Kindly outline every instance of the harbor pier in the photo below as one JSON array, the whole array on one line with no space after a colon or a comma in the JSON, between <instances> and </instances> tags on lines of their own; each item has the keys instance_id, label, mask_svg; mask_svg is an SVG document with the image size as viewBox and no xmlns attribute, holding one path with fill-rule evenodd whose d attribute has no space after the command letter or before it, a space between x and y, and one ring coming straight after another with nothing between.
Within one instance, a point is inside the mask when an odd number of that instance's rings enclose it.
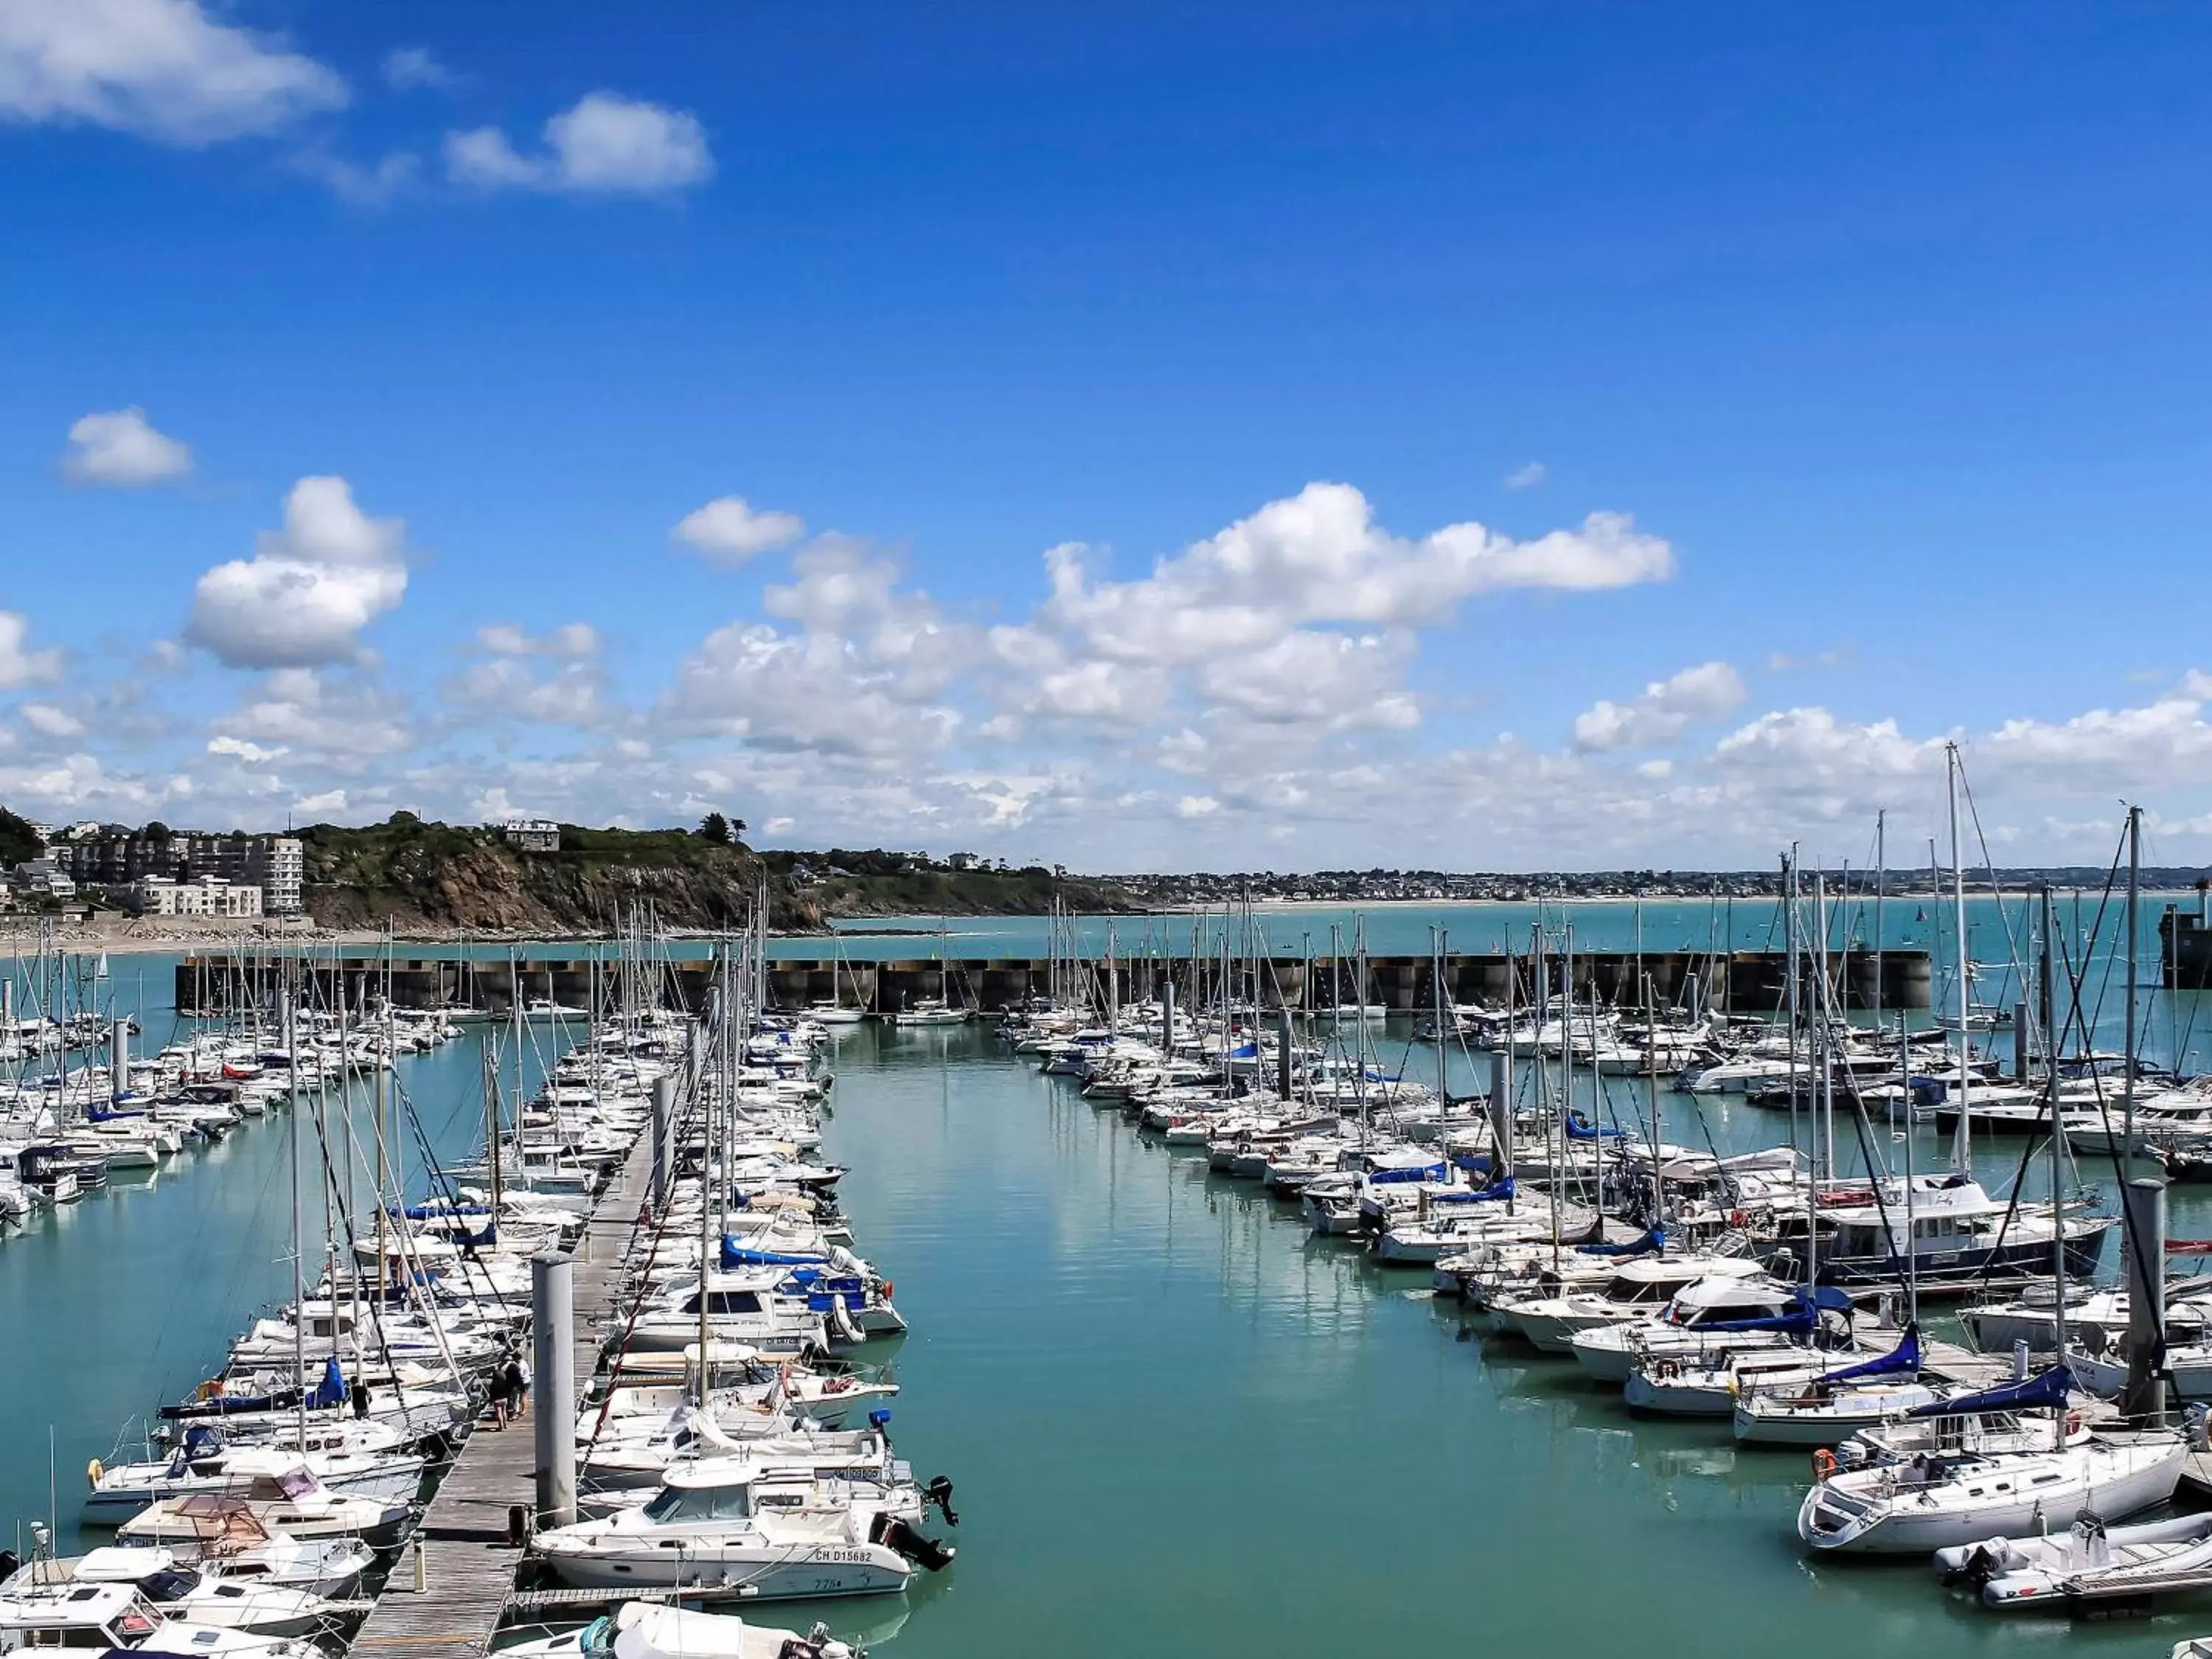
<instances>
[{"instance_id":1,"label":"harbor pier","mask_svg":"<svg viewBox=\"0 0 2212 1659\"><path fill-rule=\"evenodd\" d=\"M441 1482L349 1652L349 1659L481 1659L515 1595L516 1576L536 1508L536 1436L532 1421L520 1419L497 1432L480 1427L471 1433ZM574 1250L573 1273L574 1365L580 1398L561 1401L534 1388L532 1411L575 1413L599 1366L622 1284L623 1258L650 1184L652 1138L641 1139L598 1201Z\"/></svg>"},{"instance_id":2,"label":"harbor pier","mask_svg":"<svg viewBox=\"0 0 2212 1659\"><path fill-rule=\"evenodd\" d=\"M1447 1002L1503 1007L1510 997L1524 1007L1536 1000L1535 967L1527 954L1452 952L1437 964L1428 955L1211 957L1164 953L1106 960L982 956L874 960L772 955L767 974L774 1006L793 1012L830 1002L887 1014L927 998L981 1012L1012 1007L1035 996L1084 992L1097 1003L1139 1001L1171 980L1187 1006L1252 998L1266 1007L1320 1008L1364 1002L1410 1015L1432 1011L1438 979ZM706 959L656 963L648 983L623 984L623 965L578 945L565 955L502 959L432 955L258 959L241 954L187 957L175 969L176 1007L185 1013L213 1013L270 1003L285 967L312 979L321 1006L365 1008L384 995L404 1006L502 1018L521 1006L583 1010L633 1002L704 1012L715 968ZM1645 980L1657 1006L1769 1014L1788 1006L1789 959L1783 951L1577 951L1571 960L1576 998L1628 1009L1642 1005ZM1931 1006L1931 968L1927 951L1852 950L1829 952L1825 967L1844 1009L1921 1010ZM1801 998L1811 1006L1821 965L1816 953L1800 952ZM1555 998L1566 957L1552 957L1544 977Z\"/></svg>"}]
</instances>

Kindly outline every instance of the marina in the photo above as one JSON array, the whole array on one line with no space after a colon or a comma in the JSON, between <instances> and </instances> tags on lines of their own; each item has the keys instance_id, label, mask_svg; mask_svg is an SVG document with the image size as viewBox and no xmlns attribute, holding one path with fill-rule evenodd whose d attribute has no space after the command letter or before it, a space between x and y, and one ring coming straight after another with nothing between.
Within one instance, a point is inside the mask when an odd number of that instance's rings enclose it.
<instances>
[{"instance_id":1,"label":"marina","mask_svg":"<svg viewBox=\"0 0 2212 1659\"><path fill-rule=\"evenodd\" d=\"M1792 1518L1808 1488L1803 1442L1780 1448L1603 1384L1534 1347L1453 1275L1460 1241L1391 1261L1399 1224L1317 1228L1314 1176L1275 1152L1249 1176L1182 1132L1173 1106L1243 1112L1224 1096L1207 1103L1222 1076L1279 1091L1282 1029L1291 1020L1295 1096L1326 1106L1298 1132L1410 1149L1408 1169L1496 1119L1481 1102L1505 1077L1526 1120L1517 1127L1521 1176L1539 1205L1545 1093L1563 1063L1577 1120L1727 1161L1801 1139L1815 1106L1759 1100L1757 1089L1698 1091L1709 1050L1661 1078L1648 1065L1601 1063L1616 1019L1595 1000L1523 1009L1514 1040L1528 1050L1499 1070L1505 1030L1465 1004L1440 1042L1428 1010L1231 1009L1226 988L1264 977L1264 963L1200 977L1190 957L1153 979L1059 973L1087 990L1056 1009L912 1025L884 1018L808 1037L836 1081L821 1156L848 1166L839 1199L867 1221L918 1327L899 1344L900 1467L917 1455L958 1474L964 1527L958 1563L915 1575L901 1595L783 1605L738 1592L716 1613L808 1638L948 1655L1018 1650L1004 1632L1031 1619L1066 1632L1067 1652L1115 1651L1132 1630L1170 1644L1191 1618L1231 1617L1205 1577L1180 1574L1145 1524L1164 1503L1180 1510L1215 1553L1259 1564L1292 1554L1310 1522L1295 1512L1325 1492L1333 1552L1378 1582L1464 1586L1495 1620L1534 1639L1564 1624L1595 1641L1612 1626L1535 1587L1590 1544L1632 1553L1641 1594L1663 1604L1718 1570L1733 1594L1788 1619L1790 1597L1905 1622L1959 1651L2012 1640L1920 1568L1804 1559ZM549 1573L532 1536L543 1455L524 1421L488 1432L482 1421L392 1563L349 1650L380 1658L477 1652L574 1626L614 1605L606 1588ZM456 1171L483 1158L486 1052L503 1079L518 1032L532 1079L495 1097L556 1097L605 1031L643 1015L647 1001L605 966L586 988L583 1023L502 1018L454 1024L456 1036L392 1070ZM632 1138L573 1242L575 1350L570 1360L586 1407L627 1332L633 1363L690 1386L681 1336L646 1342L641 1262L686 1256L670 1237L648 1245L655 1132ZM290 1127L283 1113L191 1154L206 1164L52 1207L0 1247L0 1268L266 1152ZM1355 1645L1367 1626L1339 1593L1263 1571L1226 1600L1268 1650L1303 1651L1315 1632ZM2143 1638L2212 1611L2179 1565L2076 1594L2075 1643ZM2003 1389L2024 1373L2009 1352L1978 1352L1942 1311L1933 1274L1917 1365L1922 1389ZM1940 1168L1952 1135L1864 1078L1887 1161ZM1855 1349L1814 1358L1812 1371L1869 1360L1898 1346L1895 1285L1865 1286ZM1085 1634L1085 1586L1142 1578L1148 1592L1112 1602L1113 1642ZM1976 1142L1973 1170L2000 1194L2024 1177L2018 1140ZM39 1514L48 1470L40 1447L11 1445L19 1513ZM1268 1444L1297 1444L1289 1464L1254 1466L1210 1431L1233 1419ZM1394 1637L1438 1640L1455 1626L1446 1606L1394 1607ZM679 1577L640 1604L714 1607L721 1578ZM708 1016L670 1014L672 1032L708 1030L728 969L720 949L703 976ZM1059 1443L1047 1483L1009 1442L1010 1424ZM2212 1231L2212 1212L2173 1188L2171 1232ZM264 1156L261 1232L283 1220L282 1170ZM1525 955L1512 994L1540 999L1546 980ZM707 1146L659 1158L691 1181ZM1777 1201L1769 1245L1787 1250L1787 1201ZM171 1017L140 1010L140 1027L159 1035ZM1677 1217L1686 1247L1698 1235L1690 1209ZM649 978L651 953L618 947Z\"/></svg>"}]
</instances>

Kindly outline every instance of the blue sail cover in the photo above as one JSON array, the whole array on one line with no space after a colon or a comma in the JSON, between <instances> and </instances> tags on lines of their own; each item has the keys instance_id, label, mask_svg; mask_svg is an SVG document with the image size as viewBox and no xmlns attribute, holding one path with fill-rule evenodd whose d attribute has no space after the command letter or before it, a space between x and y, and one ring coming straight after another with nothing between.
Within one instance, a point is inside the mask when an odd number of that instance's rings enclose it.
<instances>
[{"instance_id":1,"label":"blue sail cover","mask_svg":"<svg viewBox=\"0 0 2212 1659\"><path fill-rule=\"evenodd\" d=\"M1862 1363L1829 1371L1816 1380L1815 1386L1892 1376L1917 1376L1923 1360L1917 1324L1908 1324L1897 1347L1891 1352Z\"/></svg>"},{"instance_id":2,"label":"blue sail cover","mask_svg":"<svg viewBox=\"0 0 2212 1659\"><path fill-rule=\"evenodd\" d=\"M1626 1257L1664 1251L1665 1236L1662 1230L1650 1230L1634 1242L1615 1244L1596 1243L1577 1247L1577 1253L1598 1257Z\"/></svg>"},{"instance_id":3,"label":"blue sail cover","mask_svg":"<svg viewBox=\"0 0 2212 1659\"><path fill-rule=\"evenodd\" d=\"M333 1357L327 1359L322 1380L307 1399L305 1404L308 1409L329 1409L344 1404L349 1396L349 1391L337 1358Z\"/></svg>"},{"instance_id":4,"label":"blue sail cover","mask_svg":"<svg viewBox=\"0 0 2212 1659\"><path fill-rule=\"evenodd\" d=\"M1601 1127L1595 1126L1586 1115L1581 1113L1571 1111L1565 1116L1565 1135L1570 1140L1586 1141L1607 1139L1626 1139L1629 1133L1619 1127Z\"/></svg>"},{"instance_id":5,"label":"blue sail cover","mask_svg":"<svg viewBox=\"0 0 2212 1659\"><path fill-rule=\"evenodd\" d=\"M403 1208L390 1207L387 1213L415 1221L434 1220L458 1215L488 1215L495 1212L489 1205L472 1204L453 1204L439 1206L417 1206Z\"/></svg>"},{"instance_id":6,"label":"blue sail cover","mask_svg":"<svg viewBox=\"0 0 2212 1659\"><path fill-rule=\"evenodd\" d=\"M725 1268L761 1266L812 1267L825 1264L829 1259L826 1255L817 1253L781 1253L750 1249L742 1246L731 1236L725 1234L722 1238L720 1250L720 1265Z\"/></svg>"},{"instance_id":7,"label":"blue sail cover","mask_svg":"<svg viewBox=\"0 0 2212 1659\"><path fill-rule=\"evenodd\" d=\"M1512 1177L1507 1176L1474 1190L1452 1190L1431 1195L1432 1203L1466 1203L1494 1201L1513 1198L1516 1184Z\"/></svg>"},{"instance_id":8,"label":"blue sail cover","mask_svg":"<svg viewBox=\"0 0 2212 1659\"><path fill-rule=\"evenodd\" d=\"M1433 1164L1381 1170L1371 1172L1365 1177L1370 1185L1413 1184L1425 1182L1440 1182L1448 1178L1449 1170L1445 1164L1440 1162Z\"/></svg>"},{"instance_id":9,"label":"blue sail cover","mask_svg":"<svg viewBox=\"0 0 2212 1659\"><path fill-rule=\"evenodd\" d=\"M2063 1408L2075 1381L2069 1368L2062 1364L2025 1381L1914 1408L1907 1414L1917 1419L2038 1408Z\"/></svg>"}]
</instances>

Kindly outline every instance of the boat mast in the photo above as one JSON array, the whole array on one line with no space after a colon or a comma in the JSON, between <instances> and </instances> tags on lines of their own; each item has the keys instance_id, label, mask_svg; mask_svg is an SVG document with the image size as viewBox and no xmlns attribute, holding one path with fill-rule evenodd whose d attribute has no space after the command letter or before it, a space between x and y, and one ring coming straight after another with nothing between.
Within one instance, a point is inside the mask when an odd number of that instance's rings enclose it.
<instances>
[{"instance_id":1,"label":"boat mast","mask_svg":"<svg viewBox=\"0 0 2212 1659\"><path fill-rule=\"evenodd\" d=\"M1968 1027L1968 952L1964 891L1963 844L1960 827L1958 776L1960 761L1956 743L1946 744L1948 805L1953 861L1954 948L1957 976L1956 996L1959 1109L1952 1160L1954 1173L1970 1175L1972 1144L1970 1064L1972 1054Z\"/></svg>"},{"instance_id":2,"label":"boat mast","mask_svg":"<svg viewBox=\"0 0 2212 1659\"><path fill-rule=\"evenodd\" d=\"M2137 926L2140 879L2140 806L2130 805L2128 810L2129 878L2125 925L2126 945L2124 1102L2125 1162L2121 1165L2124 1173L2132 1169L2136 1134L2138 955Z\"/></svg>"},{"instance_id":3,"label":"boat mast","mask_svg":"<svg viewBox=\"0 0 2212 1659\"><path fill-rule=\"evenodd\" d=\"M305 1298L301 1169L300 1122L302 1113L299 1073L298 1012L299 994L295 974L283 975L287 984L286 1036L289 1079L288 1125L291 1212L295 1375L298 1384L296 1422L303 1451L307 1432L305 1343Z\"/></svg>"},{"instance_id":4,"label":"boat mast","mask_svg":"<svg viewBox=\"0 0 2212 1659\"><path fill-rule=\"evenodd\" d=\"M1911 1052L1909 1031L1904 1020L1900 1019L1899 1036L1900 1084L1905 1094L1904 1172L1905 1230L1905 1280L1907 1324L1917 1323L1917 1256L1915 1210L1916 1203L1911 1125L1913 1119L1911 1079Z\"/></svg>"},{"instance_id":5,"label":"boat mast","mask_svg":"<svg viewBox=\"0 0 2212 1659\"><path fill-rule=\"evenodd\" d=\"M2043 937L2042 974L2042 1020L2046 1053L2045 1089L2051 1121L2051 1167L2053 1240L2055 1349L2060 1365L2063 1366L2066 1351L2065 1285L2065 1240L2063 1194L2063 1138L2060 1121L2059 1077L2053 890L2047 883L2041 890ZM2054 1412L2056 1446L2061 1450L2065 1446L2065 1411Z\"/></svg>"},{"instance_id":6,"label":"boat mast","mask_svg":"<svg viewBox=\"0 0 2212 1659\"><path fill-rule=\"evenodd\" d=\"M1800 978L1796 934L1795 846L1782 856L1781 902L1784 918L1785 952L1785 1007L1787 1027L1787 1084L1790 1099L1791 1146L1793 1152L1800 1149L1799 1127L1800 1077L1799 1069ZM1808 1139L1806 1144L1809 1176L1817 1182L1818 1171L1811 1155Z\"/></svg>"}]
</instances>

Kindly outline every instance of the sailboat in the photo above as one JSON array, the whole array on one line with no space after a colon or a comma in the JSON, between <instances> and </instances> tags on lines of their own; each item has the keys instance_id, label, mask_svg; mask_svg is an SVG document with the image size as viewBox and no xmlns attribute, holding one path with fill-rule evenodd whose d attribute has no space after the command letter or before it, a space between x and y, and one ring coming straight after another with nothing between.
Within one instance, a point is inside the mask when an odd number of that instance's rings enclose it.
<instances>
[{"instance_id":1,"label":"sailboat","mask_svg":"<svg viewBox=\"0 0 2212 1659\"><path fill-rule=\"evenodd\" d=\"M1905 1461L1836 1472L1817 1481L1801 1505L1797 1525L1800 1539L1816 1550L1893 1553L1922 1552L2017 1534L2038 1533L2091 1517L2118 1519L2172 1497L2189 1454L2183 1437L2164 1429L2100 1428L2084 1433L2081 1417L2068 1407L2074 1376L2063 1362L2033 1379L1912 1410L1912 1419L1997 1411L2050 1412L2050 1442L2040 1449L2001 1451L1919 1452ZM2043 892L2044 993L2041 1026L2054 1063L2059 1048L2054 918L2051 890ZM2051 1208L2055 1221L2061 1205L2063 1134L2051 1136ZM2063 1311L2068 1254L2062 1241L2051 1250L2057 1307ZM2057 1065L2046 1067L2046 1093L2054 1125L2058 1119Z\"/></svg>"}]
</instances>

